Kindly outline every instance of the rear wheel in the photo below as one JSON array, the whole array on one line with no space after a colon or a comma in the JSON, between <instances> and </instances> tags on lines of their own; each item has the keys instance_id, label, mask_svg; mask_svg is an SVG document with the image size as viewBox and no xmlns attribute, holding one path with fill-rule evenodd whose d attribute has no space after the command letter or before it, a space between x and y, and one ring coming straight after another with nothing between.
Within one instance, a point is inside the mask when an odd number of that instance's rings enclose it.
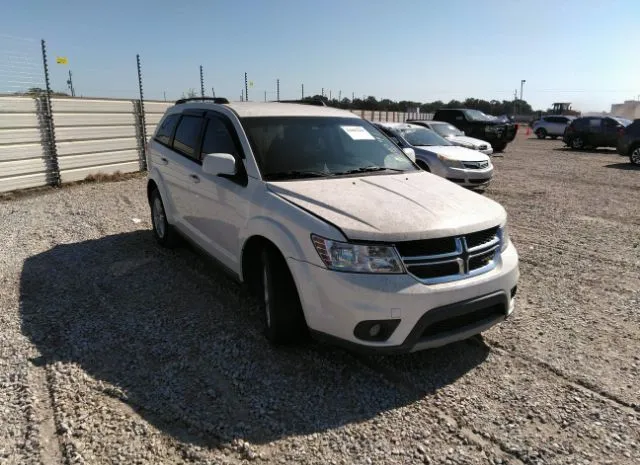
<instances>
[{"instance_id":1,"label":"rear wheel","mask_svg":"<svg viewBox=\"0 0 640 465\"><path fill-rule=\"evenodd\" d=\"M575 136L571 141L571 148L577 150L584 148L584 143L583 139L579 136Z\"/></svg>"},{"instance_id":2,"label":"rear wheel","mask_svg":"<svg viewBox=\"0 0 640 465\"><path fill-rule=\"evenodd\" d=\"M547 131L543 128L541 128L536 131L536 135L538 139L545 139L547 136Z\"/></svg>"},{"instance_id":3,"label":"rear wheel","mask_svg":"<svg viewBox=\"0 0 640 465\"><path fill-rule=\"evenodd\" d=\"M637 145L632 148L630 152L630 161L632 164L640 166L640 145Z\"/></svg>"},{"instance_id":4,"label":"rear wheel","mask_svg":"<svg viewBox=\"0 0 640 465\"><path fill-rule=\"evenodd\" d=\"M265 335L269 341L275 345L284 345L300 341L307 333L307 328L302 308L296 286L290 271L283 256L273 247L266 247L262 253L262 268L261 281L263 318Z\"/></svg>"},{"instance_id":5,"label":"rear wheel","mask_svg":"<svg viewBox=\"0 0 640 465\"><path fill-rule=\"evenodd\" d=\"M149 198L152 218L153 232L157 242L162 246L168 248L176 247L178 240L177 234L172 226L168 223L163 202L157 187L151 193Z\"/></svg>"}]
</instances>

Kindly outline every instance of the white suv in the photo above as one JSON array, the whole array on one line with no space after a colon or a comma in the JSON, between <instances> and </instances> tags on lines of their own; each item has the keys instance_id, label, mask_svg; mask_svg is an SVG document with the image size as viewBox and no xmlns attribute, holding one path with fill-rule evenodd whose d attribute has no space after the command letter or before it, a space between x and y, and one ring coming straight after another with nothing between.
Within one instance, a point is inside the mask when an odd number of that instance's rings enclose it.
<instances>
[{"instance_id":1,"label":"white suv","mask_svg":"<svg viewBox=\"0 0 640 465\"><path fill-rule=\"evenodd\" d=\"M570 116L544 116L533 124L533 131L539 139L545 139L548 135L553 139L563 136L567 127L575 117Z\"/></svg>"},{"instance_id":2,"label":"white suv","mask_svg":"<svg viewBox=\"0 0 640 465\"><path fill-rule=\"evenodd\" d=\"M164 116L148 146L148 194L155 237L162 246L173 246L179 232L221 263L232 275L255 291L262 303L265 334L274 344L293 342L309 332L315 337L370 351L403 352L439 346L475 335L504 320L513 311L518 273L518 256L506 233L506 212L498 203L419 169L395 144L368 122L347 111L317 106L282 103L219 103L178 101Z\"/></svg>"}]
</instances>

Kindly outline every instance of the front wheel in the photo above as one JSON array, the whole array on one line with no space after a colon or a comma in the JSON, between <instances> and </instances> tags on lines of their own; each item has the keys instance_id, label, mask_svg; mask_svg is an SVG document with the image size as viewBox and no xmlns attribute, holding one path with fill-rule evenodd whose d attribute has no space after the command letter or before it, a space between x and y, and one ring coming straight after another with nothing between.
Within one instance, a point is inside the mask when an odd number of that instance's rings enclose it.
<instances>
[{"instance_id":1,"label":"front wheel","mask_svg":"<svg viewBox=\"0 0 640 465\"><path fill-rule=\"evenodd\" d=\"M496 144L492 144L494 151L494 153L499 153L504 151L507 145L506 143L494 143Z\"/></svg>"},{"instance_id":2,"label":"front wheel","mask_svg":"<svg viewBox=\"0 0 640 465\"><path fill-rule=\"evenodd\" d=\"M284 258L276 249L270 247L263 250L262 255L262 303L264 331L267 338L273 345L285 345L300 341L307 333L307 328L297 289L291 273Z\"/></svg>"},{"instance_id":3,"label":"front wheel","mask_svg":"<svg viewBox=\"0 0 640 465\"><path fill-rule=\"evenodd\" d=\"M633 147L630 153L630 162L635 165L640 166L640 145Z\"/></svg>"},{"instance_id":4,"label":"front wheel","mask_svg":"<svg viewBox=\"0 0 640 465\"><path fill-rule=\"evenodd\" d=\"M538 139L545 139L547 136L547 132L545 129L541 128L536 131L536 135Z\"/></svg>"},{"instance_id":5,"label":"front wheel","mask_svg":"<svg viewBox=\"0 0 640 465\"><path fill-rule=\"evenodd\" d=\"M431 172L430 168L429 167L426 163L421 160L417 160L416 163L421 169L427 172Z\"/></svg>"}]
</instances>

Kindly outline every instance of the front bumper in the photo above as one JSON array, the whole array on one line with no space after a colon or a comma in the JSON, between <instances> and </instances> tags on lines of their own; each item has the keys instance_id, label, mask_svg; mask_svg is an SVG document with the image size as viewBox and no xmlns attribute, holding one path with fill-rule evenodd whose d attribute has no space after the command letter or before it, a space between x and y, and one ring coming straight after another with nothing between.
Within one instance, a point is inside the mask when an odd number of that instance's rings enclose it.
<instances>
[{"instance_id":1,"label":"front bumper","mask_svg":"<svg viewBox=\"0 0 640 465\"><path fill-rule=\"evenodd\" d=\"M519 275L517 251L511 243L500 256L496 268L484 274L457 281L431 285L423 284L410 275L379 275L336 272L290 258L288 262L297 285L308 326L316 337L368 352L396 353L413 351L436 347L467 338L479 333L504 320L514 309L513 291L516 287ZM380 342L365 341L356 337L353 331L359 323L373 320L400 320L387 340Z\"/></svg>"},{"instance_id":2,"label":"front bumper","mask_svg":"<svg viewBox=\"0 0 640 465\"><path fill-rule=\"evenodd\" d=\"M493 168L491 165L489 168L483 169L466 169L445 167L441 176L444 177L448 180L465 187L485 187L491 182L493 175Z\"/></svg>"}]
</instances>

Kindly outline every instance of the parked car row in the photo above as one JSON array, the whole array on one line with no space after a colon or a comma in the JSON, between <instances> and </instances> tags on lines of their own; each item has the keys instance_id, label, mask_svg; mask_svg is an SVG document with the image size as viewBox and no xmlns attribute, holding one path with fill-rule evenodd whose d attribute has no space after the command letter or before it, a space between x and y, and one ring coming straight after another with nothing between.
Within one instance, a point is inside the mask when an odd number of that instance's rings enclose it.
<instances>
[{"instance_id":1,"label":"parked car row","mask_svg":"<svg viewBox=\"0 0 640 465\"><path fill-rule=\"evenodd\" d=\"M444 173L464 173L460 179L469 180L472 172L490 173L492 168L487 156L477 151L455 146L430 129L415 125L374 125L347 111L327 107L281 103L229 103L225 100L182 99L166 111L147 147L148 175L147 193L155 238L161 246L173 247L180 236L188 239L220 263L237 280L246 284L260 300L265 336L274 344L290 343L306 335L359 350L387 353L407 352L439 346L471 337L506 319L513 312L518 278L518 255L507 233L505 209L496 202L434 174L439 168ZM433 173L419 168L399 145L414 149L417 162L423 162ZM467 168L466 163L487 164Z\"/></svg>"},{"instance_id":2,"label":"parked car row","mask_svg":"<svg viewBox=\"0 0 640 465\"><path fill-rule=\"evenodd\" d=\"M587 148L594 149L600 147L614 147L620 155L628 156L632 164L640 165L640 119L633 121L623 118L612 116L587 116L581 117L553 115L543 117L533 123L533 131L540 140L550 136L553 140L562 136L564 143L573 149L578 150Z\"/></svg>"}]
</instances>

